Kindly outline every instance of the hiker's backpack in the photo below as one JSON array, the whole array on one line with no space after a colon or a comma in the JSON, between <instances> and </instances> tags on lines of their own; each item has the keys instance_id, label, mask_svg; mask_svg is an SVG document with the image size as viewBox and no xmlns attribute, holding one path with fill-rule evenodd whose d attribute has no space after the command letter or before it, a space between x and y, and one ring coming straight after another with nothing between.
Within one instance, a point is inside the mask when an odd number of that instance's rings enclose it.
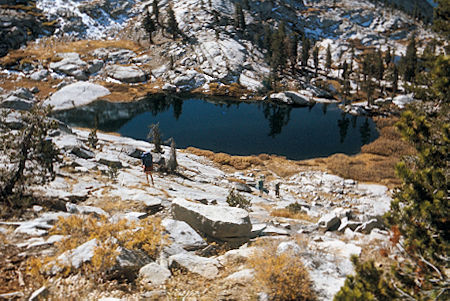
<instances>
[{"instance_id":1,"label":"hiker's backpack","mask_svg":"<svg viewBox=\"0 0 450 301\"><path fill-rule=\"evenodd\" d=\"M142 162L144 166L151 166L153 165L153 161L152 154L149 152L145 152L144 154L143 152L141 159L142 157Z\"/></svg>"}]
</instances>

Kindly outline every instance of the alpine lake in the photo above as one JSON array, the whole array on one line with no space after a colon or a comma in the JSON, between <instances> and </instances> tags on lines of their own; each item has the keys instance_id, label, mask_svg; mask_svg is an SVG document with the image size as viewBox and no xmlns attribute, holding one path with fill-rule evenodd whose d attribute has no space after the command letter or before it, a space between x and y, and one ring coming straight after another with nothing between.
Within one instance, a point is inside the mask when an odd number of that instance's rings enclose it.
<instances>
[{"instance_id":1,"label":"alpine lake","mask_svg":"<svg viewBox=\"0 0 450 301\"><path fill-rule=\"evenodd\" d=\"M305 107L296 107L266 102L243 102L229 99L190 97L184 98L168 95L155 95L137 102L114 103L105 101L97 101L85 106L55 113L55 117L71 126L92 128L96 126L100 131L115 132L123 136L146 141L150 125L158 123L164 140L173 137L178 148L192 147L236 155L257 155L263 153L284 156L289 159L298 160L329 156L336 153L353 154L359 153L362 145L372 142L379 136L374 123L369 117L349 115L340 110L336 104L326 104L318 103Z\"/></svg>"}]
</instances>

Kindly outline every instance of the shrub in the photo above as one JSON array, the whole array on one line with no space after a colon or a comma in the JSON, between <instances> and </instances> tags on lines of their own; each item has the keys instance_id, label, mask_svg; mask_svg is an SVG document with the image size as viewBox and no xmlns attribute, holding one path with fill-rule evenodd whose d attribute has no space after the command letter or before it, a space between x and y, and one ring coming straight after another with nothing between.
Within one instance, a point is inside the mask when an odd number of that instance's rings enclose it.
<instances>
[{"instance_id":1,"label":"shrub","mask_svg":"<svg viewBox=\"0 0 450 301\"><path fill-rule=\"evenodd\" d=\"M21 119L24 125L18 130L12 130L6 126L5 119L10 112L6 111L0 117L0 147L1 153L5 156L2 161L6 159L6 162L1 162L0 167L0 202L10 203L10 205L17 206L17 201L32 184L43 184L54 179L55 175L53 164L59 160L58 156L59 152L55 145L48 137L50 130L56 128L56 123L47 117L51 110L49 107L45 108L36 105L30 112L21 112Z\"/></svg>"},{"instance_id":2,"label":"shrub","mask_svg":"<svg viewBox=\"0 0 450 301\"><path fill-rule=\"evenodd\" d=\"M54 257L47 257L39 259L34 258L28 262L28 269L29 273L35 276L51 268L56 264L54 259L66 251L73 249L92 239L97 239L98 245L94 250L94 255L90 263L84 265L84 270L92 274L102 280L107 273L116 264L117 250L118 246L131 250L141 250L148 254L152 259L156 259L160 250L163 245L162 240L162 228L160 219L150 217L137 222L130 222L124 219L116 222L112 222L105 217L98 218L91 216L72 215L65 218L60 217L57 222L50 231L49 235L63 235L67 237L57 244L57 251ZM63 273L70 273L72 268L64 266Z\"/></svg>"},{"instance_id":3,"label":"shrub","mask_svg":"<svg viewBox=\"0 0 450 301\"><path fill-rule=\"evenodd\" d=\"M276 245L270 245L265 247L261 250L256 252L249 260L250 265L255 269L255 273L256 280L267 290L272 300L296 300L301 301L314 300L315 296L312 290L312 287L308 272L304 266L300 257L288 252L280 254L276 254Z\"/></svg>"},{"instance_id":4,"label":"shrub","mask_svg":"<svg viewBox=\"0 0 450 301\"><path fill-rule=\"evenodd\" d=\"M227 200L226 200L229 206L234 207L235 207L247 210L251 207L251 201L240 194L233 189L231 190L230 191L228 197L227 195Z\"/></svg>"},{"instance_id":5,"label":"shrub","mask_svg":"<svg viewBox=\"0 0 450 301\"><path fill-rule=\"evenodd\" d=\"M396 295L394 288L387 282L383 276L383 272L375 267L374 262L372 261L361 263L356 255L353 255L351 259L355 268L356 276L348 276L343 287L339 291L334 298L335 301L345 301L349 300L360 301L386 301L394 299Z\"/></svg>"}]
</instances>

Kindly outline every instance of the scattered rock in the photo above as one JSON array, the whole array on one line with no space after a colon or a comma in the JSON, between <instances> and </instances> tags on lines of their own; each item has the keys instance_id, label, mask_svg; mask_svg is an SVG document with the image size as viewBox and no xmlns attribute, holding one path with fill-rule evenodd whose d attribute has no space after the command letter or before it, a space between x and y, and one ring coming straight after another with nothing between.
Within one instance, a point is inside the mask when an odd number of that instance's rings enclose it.
<instances>
[{"instance_id":1,"label":"scattered rock","mask_svg":"<svg viewBox=\"0 0 450 301\"><path fill-rule=\"evenodd\" d=\"M368 221L357 227L354 231L356 232L360 232L366 234L370 234L371 231L376 228L381 229L385 228L384 227L384 225L382 222L375 218Z\"/></svg>"},{"instance_id":2,"label":"scattered rock","mask_svg":"<svg viewBox=\"0 0 450 301\"><path fill-rule=\"evenodd\" d=\"M33 72L30 76L30 79L36 81L40 81L47 77L49 74L48 70L44 69Z\"/></svg>"},{"instance_id":3,"label":"scattered rock","mask_svg":"<svg viewBox=\"0 0 450 301\"><path fill-rule=\"evenodd\" d=\"M127 83L135 83L142 82L146 81L146 73L136 66L131 66L111 65L113 66L109 66L105 69L108 75L109 76L120 81Z\"/></svg>"},{"instance_id":4,"label":"scattered rock","mask_svg":"<svg viewBox=\"0 0 450 301\"><path fill-rule=\"evenodd\" d=\"M207 244L199 234L186 223L182 221L173 220L168 218L163 220L161 224L162 224L168 233L171 240L175 243L181 245L182 248L189 251L197 250L203 248L207 246Z\"/></svg>"},{"instance_id":5,"label":"scattered rock","mask_svg":"<svg viewBox=\"0 0 450 301\"><path fill-rule=\"evenodd\" d=\"M300 246L296 243L292 241L287 241L289 242L282 242L278 245L276 254L279 255L288 252L293 254L294 255L299 255L301 254L301 250Z\"/></svg>"},{"instance_id":6,"label":"scattered rock","mask_svg":"<svg viewBox=\"0 0 450 301\"><path fill-rule=\"evenodd\" d=\"M233 185L236 190L243 192L251 193L252 191L252 189L247 185L243 183L238 182L234 182L234 184Z\"/></svg>"},{"instance_id":7,"label":"scattered rock","mask_svg":"<svg viewBox=\"0 0 450 301\"><path fill-rule=\"evenodd\" d=\"M88 104L99 98L110 94L109 90L103 86L87 82L78 82L65 86L52 95L50 98L44 101L44 105L52 105L54 110L64 110L69 109Z\"/></svg>"},{"instance_id":8,"label":"scattered rock","mask_svg":"<svg viewBox=\"0 0 450 301\"><path fill-rule=\"evenodd\" d=\"M236 272L226 277L225 280L239 282L244 282L249 281L254 279L254 277L255 271L252 269L243 269L243 270Z\"/></svg>"},{"instance_id":9,"label":"scattered rock","mask_svg":"<svg viewBox=\"0 0 450 301\"><path fill-rule=\"evenodd\" d=\"M87 63L80 59L79 54L77 53L61 53L57 55L63 60L56 62L50 63L50 68L58 72L60 72L70 76L75 76L76 72L81 71L86 67L87 67Z\"/></svg>"},{"instance_id":10,"label":"scattered rock","mask_svg":"<svg viewBox=\"0 0 450 301\"><path fill-rule=\"evenodd\" d=\"M171 277L171 273L170 270L156 263L150 263L142 267L139 271L139 277L141 278L141 282L153 284L151 285L161 285L165 283L165 281Z\"/></svg>"},{"instance_id":11,"label":"scattered rock","mask_svg":"<svg viewBox=\"0 0 450 301\"><path fill-rule=\"evenodd\" d=\"M91 151L84 148L82 147L76 146L71 149L71 153L75 155L80 158L85 159L91 159L95 157L95 154Z\"/></svg>"},{"instance_id":12,"label":"scattered rock","mask_svg":"<svg viewBox=\"0 0 450 301\"><path fill-rule=\"evenodd\" d=\"M325 229L325 231L334 231L338 229L341 223L341 220L334 214L336 213L330 213L321 217L318 222L318 226Z\"/></svg>"},{"instance_id":13,"label":"scattered rock","mask_svg":"<svg viewBox=\"0 0 450 301\"><path fill-rule=\"evenodd\" d=\"M224 241L248 240L251 233L251 223L249 217L248 212L240 208L206 205L190 202L180 198L176 198L172 204L172 213L175 218L186 222L195 229L212 237Z\"/></svg>"},{"instance_id":14,"label":"scattered rock","mask_svg":"<svg viewBox=\"0 0 450 301\"><path fill-rule=\"evenodd\" d=\"M92 214L98 217L103 216L108 216L108 214L102 209L97 207L89 206L82 206L70 203L66 203L67 212L74 214Z\"/></svg>"},{"instance_id":15,"label":"scattered rock","mask_svg":"<svg viewBox=\"0 0 450 301\"><path fill-rule=\"evenodd\" d=\"M210 258L201 257L193 254L187 253L181 253L169 257L169 267L172 269L183 269L188 271L199 275L208 279L212 279L216 278L219 272L218 268L220 265L216 259Z\"/></svg>"}]
</instances>

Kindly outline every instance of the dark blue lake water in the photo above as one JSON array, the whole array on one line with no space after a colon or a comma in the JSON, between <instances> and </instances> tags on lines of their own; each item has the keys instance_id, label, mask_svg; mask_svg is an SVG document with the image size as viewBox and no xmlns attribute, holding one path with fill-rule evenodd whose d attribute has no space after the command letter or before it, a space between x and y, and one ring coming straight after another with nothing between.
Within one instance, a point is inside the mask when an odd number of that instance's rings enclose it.
<instances>
[{"instance_id":1,"label":"dark blue lake water","mask_svg":"<svg viewBox=\"0 0 450 301\"><path fill-rule=\"evenodd\" d=\"M101 130L117 132L124 136L145 140L151 124L158 123L165 139L173 137L178 147L183 148L193 146L198 148L238 155L247 155L264 153L281 155L295 160L327 156L336 153L355 154L360 152L361 146L379 137L371 118L350 116L344 113L334 104L317 104L311 107L296 108L267 103L214 102L197 99L182 100L178 99L156 98L132 104L113 104L105 102L97 102L82 108L61 113L56 116L74 126L92 126L96 114L99 121L98 126Z\"/></svg>"}]
</instances>

